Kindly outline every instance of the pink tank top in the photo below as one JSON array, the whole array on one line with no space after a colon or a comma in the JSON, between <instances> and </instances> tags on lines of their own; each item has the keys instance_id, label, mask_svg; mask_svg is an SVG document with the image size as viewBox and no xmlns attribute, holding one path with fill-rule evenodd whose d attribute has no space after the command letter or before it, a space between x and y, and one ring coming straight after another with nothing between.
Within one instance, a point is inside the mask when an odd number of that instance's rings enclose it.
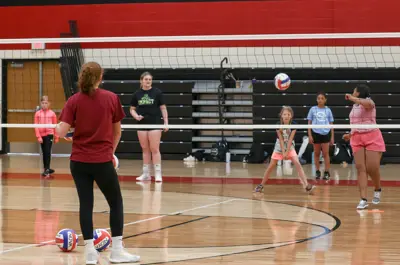
<instances>
[{"instance_id":1,"label":"pink tank top","mask_svg":"<svg viewBox=\"0 0 400 265\"><path fill-rule=\"evenodd\" d=\"M349 116L350 122L350 124L376 124L376 108L374 103L371 99L373 106L371 109L367 109L363 106L360 104L354 104ZM364 133L376 130L376 128L371 128L373 129L351 129L351 134L356 133L354 132L360 133Z\"/></svg>"}]
</instances>

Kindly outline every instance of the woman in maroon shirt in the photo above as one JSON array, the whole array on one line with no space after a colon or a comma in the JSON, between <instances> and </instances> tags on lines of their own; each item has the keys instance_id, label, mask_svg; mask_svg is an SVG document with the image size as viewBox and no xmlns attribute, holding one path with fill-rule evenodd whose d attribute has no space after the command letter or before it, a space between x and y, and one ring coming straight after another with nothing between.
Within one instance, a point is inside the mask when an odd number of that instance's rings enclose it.
<instances>
[{"instance_id":1,"label":"woman in maroon shirt","mask_svg":"<svg viewBox=\"0 0 400 265\"><path fill-rule=\"evenodd\" d=\"M79 77L78 84L81 91L69 98L62 111L56 130L60 137L64 137L72 126L74 130L70 168L78 193L80 205L80 224L85 242L86 264L97 264L99 255L94 246L93 239L93 208L94 200L93 187L95 182L104 195L110 207L110 224L112 235L112 250L110 258L111 263L136 262L141 258L125 251L122 245L123 224L124 220L123 203L118 177L112 162L114 153L121 137L121 121L125 115L118 96L111 92L98 88L103 76L103 71L100 65L94 62L90 62L83 65Z\"/></svg>"}]
</instances>

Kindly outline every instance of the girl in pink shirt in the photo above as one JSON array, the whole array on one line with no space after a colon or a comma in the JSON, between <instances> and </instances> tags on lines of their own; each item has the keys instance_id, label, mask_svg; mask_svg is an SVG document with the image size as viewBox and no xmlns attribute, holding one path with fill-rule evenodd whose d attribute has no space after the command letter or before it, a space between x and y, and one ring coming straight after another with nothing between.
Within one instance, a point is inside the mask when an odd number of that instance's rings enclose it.
<instances>
[{"instance_id":1,"label":"girl in pink shirt","mask_svg":"<svg viewBox=\"0 0 400 265\"><path fill-rule=\"evenodd\" d=\"M364 209L368 207L367 198L368 175L370 175L375 188L374 197L372 201L373 204L379 204L381 196L380 173L380 162L382 155L382 153L386 151L383 137L381 131L377 128L372 128L368 129L352 129L350 134L346 134L342 137L348 141L349 139L353 152L358 175L358 181L361 199L357 209ZM349 116L350 120L350 124L376 124L376 109L374 101L370 97L369 87L365 85L359 85L354 89L353 94L346 94L345 98L355 103L354 104Z\"/></svg>"},{"instance_id":2,"label":"girl in pink shirt","mask_svg":"<svg viewBox=\"0 0 400 265\"><path fill-rule=\"evenodd\" d=\"M53 140L56 144L58 141L58 137L55 132L55 128L35 128L35 133L38 141L41 145L43 156L43 160L44 170L42 176L48 177L56 171L50 168L51 156L51 152ZM43 96L41 100L41 109L35 113L34 120L35 124L57 124L57 118L55 113L50 108L50 104L47 96Z\"/></svg>"}]
</instances>

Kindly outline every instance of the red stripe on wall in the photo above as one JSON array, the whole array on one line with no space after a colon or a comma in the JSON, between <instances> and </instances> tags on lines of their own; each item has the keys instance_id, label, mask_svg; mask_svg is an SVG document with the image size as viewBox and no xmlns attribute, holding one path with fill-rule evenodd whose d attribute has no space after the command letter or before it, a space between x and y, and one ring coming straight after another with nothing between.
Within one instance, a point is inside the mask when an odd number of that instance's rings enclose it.
<instances>
[{"instance_id":1,"label":"red stripe on wall","mask_svg":"<svg viewBox=\"0 0 400 265\"><path fill-rule=\"evenodd\" d=\"M68 32L68 20L77 20L81 36L88 37L119 36L207 35L214 34L276 34L299 33L331 33L354 32L389 32L400 31L400 17L397 13L400 8L400 1L394 0L304 0L288 0L284 1L245 1L241 2L185 3L122 4L28 7L0 7L0 17L3 27L0 33L0 38L22 38L59 37L60 32ZM211 42L200 45L209 47L216 46L267 46L350 45L398 45L400 41L396 40L359 40L354 43L350 41L333 41L329 40L317 43L313 41L281 42L264 43L256 42L231 42L225 43ZM145 47L176 47L177 43L148 43ZM177 45L181 47L197 47L199 43L185 43ZM112 47L143 47L144 45L121 44Z\"/></svg>"}]
</instances>

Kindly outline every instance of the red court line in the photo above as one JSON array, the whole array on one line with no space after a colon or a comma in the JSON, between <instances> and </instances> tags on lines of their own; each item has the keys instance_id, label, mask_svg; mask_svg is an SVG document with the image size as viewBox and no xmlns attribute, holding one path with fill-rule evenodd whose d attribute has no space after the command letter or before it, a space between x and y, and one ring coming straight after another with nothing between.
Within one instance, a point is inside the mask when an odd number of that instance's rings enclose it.
<instances>
[{"instance_id":1,"label":"red court line","mask_svg":"<svg viewBox=\"0 0 400 265\"><path fill-rule=\"evenodd\" d=\"M205 177L163 176L163 182L170 183L181 183L204 184L258 184L261 182L261 178L235 178L213 177ZM38 173L2 173L1 178L4 179L39 179L43 177ZM314 180L310 181L319 185L342 186L356 186L358 185L356 180L332 180L328 181L320 180L318 181ZM270 179L267 184L282 185L299 185L301 182L297 179ZM387 187L400 187L400 181L386 180L382 180L380 185ZM54 179L59 180L72 180L72 176L69 174L54 174ZM135 182L137 176L119 176L120 182ZM373 186L371 180L368 185Z\"/></svg>"}]
</instances>

